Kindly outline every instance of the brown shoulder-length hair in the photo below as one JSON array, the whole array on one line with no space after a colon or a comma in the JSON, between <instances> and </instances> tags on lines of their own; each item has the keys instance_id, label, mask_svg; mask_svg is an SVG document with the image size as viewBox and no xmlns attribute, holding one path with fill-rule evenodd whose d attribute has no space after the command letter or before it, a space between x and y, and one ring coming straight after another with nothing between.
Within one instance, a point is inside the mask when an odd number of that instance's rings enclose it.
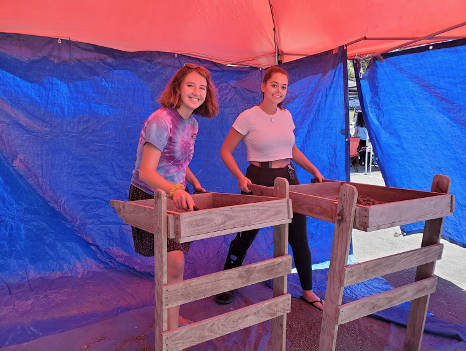
<instances>
[{"instance_id":1,"label":"brown shoulder-length hair","mask_svg":"<svg viewBox=\"0 0 466 351\"><path fill-rule=\"evenodd\" d=\"M206 68L191 64L186 64L177 71L163 91L159 99L160 105L171 108L178 108L180 105L180 98L181 84L186 76L193 71L195 71L205 78L207 82L206 98L202 105L193 111L193 114L205 117L215 117L218 113L219 107L216 98L216 90L210 79L210 73Z\"/></svg>"},{"instance_id":2,"label":"brown shoulder-length hair","mask_svg":"<svg viewBox=\"0 0 466 351\"><path fill-rule=\"evenodd\" d=\"M266 85L267 83L271 78L273 74L278 73L284 74L287 78L289 81L289 77L288 74L286 70L280 67L276 66L273 66L266 69L263 79L262 84ZM283 101L277 105L280 109L284 109L282 106ZM264 94L262 92L262 94L264 98Z\"/></svg>"}]
</instances>

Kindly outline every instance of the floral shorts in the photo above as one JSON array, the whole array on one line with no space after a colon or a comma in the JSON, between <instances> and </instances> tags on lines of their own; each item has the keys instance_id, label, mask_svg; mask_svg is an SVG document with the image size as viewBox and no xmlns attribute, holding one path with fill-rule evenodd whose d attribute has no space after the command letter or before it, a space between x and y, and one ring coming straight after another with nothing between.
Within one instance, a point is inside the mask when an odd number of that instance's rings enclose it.
<instances>
[{"instance_id":1,"label":"floral shorts","mask_svg":"<svg viewBox=\"0 0 466 351\"><path fill-rule=\"evenodd\" d=\"M154 256L154 234L148 232L138 228L132 227L132 234L134 243L135 251L143 256ZM131 184L129 192L129 200L131 201L148 199L152 199L155 197L149 194L138 188L132 185ZM188 253L190 246L191 242L183 243L178 243L171 239L167 239L167 252L176 251L178 250L184 253Z\"/></svg>"}]
</instances>

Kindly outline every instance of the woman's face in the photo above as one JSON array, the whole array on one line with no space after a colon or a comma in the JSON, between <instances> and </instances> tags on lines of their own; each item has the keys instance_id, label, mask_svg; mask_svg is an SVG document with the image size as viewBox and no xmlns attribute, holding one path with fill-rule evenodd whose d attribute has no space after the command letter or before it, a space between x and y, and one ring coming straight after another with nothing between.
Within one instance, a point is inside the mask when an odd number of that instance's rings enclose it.
<instances>
[{"instance_id":1,"label":"woman's face","mask_svg":"<svg viewBox=\"0 0 466 351\"><path fill-rule=\"evenodd\" d=\"M205 100L207 92L207 79L194 70L188 74L184 78L180 88L180 106L179 108L185 111L191 111L191 113L200 106Z\"/></svg>"},{"instance_id":2,"label":"woman's face","mask_svg":"<svg viewBox=\"0 0 466 351\"><path fill-rule=\"evenodd\" d=\"M286 75L282 73L276 73L272 74L271 78L265 83L261 83L261 89L264 94L264 102L272 102L277 104L283 101L287 93L288 85L288 79Z\"/></svg>"}]
</instances>

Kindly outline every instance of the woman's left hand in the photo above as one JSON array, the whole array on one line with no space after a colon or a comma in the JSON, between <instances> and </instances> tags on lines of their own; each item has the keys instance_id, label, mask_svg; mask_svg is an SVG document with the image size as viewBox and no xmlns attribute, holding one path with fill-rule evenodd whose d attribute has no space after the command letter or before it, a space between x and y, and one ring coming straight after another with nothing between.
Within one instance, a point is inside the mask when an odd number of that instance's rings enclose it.
<instances>
[{"instance_id":1,"label":"woman's left hand","mask_svg":"<svg viewBox=\"0 0 466 351\"><path fill-rule=\"evenodd\" d=\"M194 193L205 193L206 191L200 184L199 182L198 185L197 183L194 187L193 185Z\"/></svg>"},{"instance_id":2,"label":"woman's left hand","mask_svg":"<svg viewBox=\"0 0 466 351\"><path fill-rule=\"evenodd\" d=\"M192 211L194 210L195 205L194 201L188 192L187 192L183 189L176 189L172 197L173 202L177 208Z\"/></svg>"},{"instance_id":3,"label":"woman's left hand","mask_svg":"<svg viewBox=\"0 0 466 351\"><path fill-rule=\"evenodd\" d=\"M322 183L325 178L323 177L321 173L317 170L318 171L314 174L314 178L316 178L319 183Z\"/></svg>"}]
</instances>

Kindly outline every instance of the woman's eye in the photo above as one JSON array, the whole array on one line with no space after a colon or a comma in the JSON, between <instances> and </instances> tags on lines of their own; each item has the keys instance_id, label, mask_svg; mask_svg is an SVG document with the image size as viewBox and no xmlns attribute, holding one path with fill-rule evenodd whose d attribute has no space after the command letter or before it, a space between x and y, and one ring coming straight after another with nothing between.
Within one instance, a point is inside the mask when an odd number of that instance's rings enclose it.
<instances>
[{"instance_id":1,"label":"woman's eye","mask_svg":"<svg viewBox=\"0 0 466 351\"><path fill-rule=\"evenodd\" d=\"M285 90L283 91L287 90L287 87L283 86L285 87L282 87L282 90Z\"/></svg>"}]
</instances>

